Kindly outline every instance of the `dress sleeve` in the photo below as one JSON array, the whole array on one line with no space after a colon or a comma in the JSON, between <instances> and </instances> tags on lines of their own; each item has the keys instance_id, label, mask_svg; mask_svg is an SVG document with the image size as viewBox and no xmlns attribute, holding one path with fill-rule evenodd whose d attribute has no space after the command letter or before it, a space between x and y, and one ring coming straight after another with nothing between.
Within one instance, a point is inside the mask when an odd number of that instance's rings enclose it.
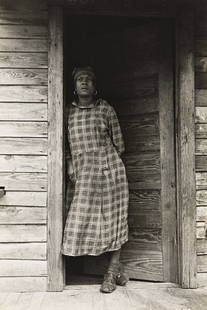
<instances>
[{"instance_id":1,"label":"dress sleeve","mask_svg":"<svg viewBox=\"0 0 207 310\"><path fill-rule=\"evenodd\" d=\"M125 147L123 137L120 126L119 121L117 117L117 115L113 107L111 106L110 105L109 114L109 133L113 144L116 149L118 154L120 155L125 151Z\"/></svg>"}]
</instances>

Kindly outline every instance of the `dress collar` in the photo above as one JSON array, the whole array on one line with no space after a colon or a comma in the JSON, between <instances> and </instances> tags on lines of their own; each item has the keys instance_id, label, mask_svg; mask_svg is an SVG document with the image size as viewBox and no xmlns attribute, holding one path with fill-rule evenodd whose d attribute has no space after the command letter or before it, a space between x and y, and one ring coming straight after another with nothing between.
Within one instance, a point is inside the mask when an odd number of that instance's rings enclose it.
<instances>
[{"instance_id":1,"label":"dress collar","mask_svg":"<svg viewBox=\"0 0 207 310\"><path fill-rule=\"evenodd\" d=\"M90 109L96 107L100 101L100 99L99 99L95 101L94 102L94 103L88 106L79 106L77 102L75 101L72 102L72 105L81 109Z\"/></svg>"}]
</instances>

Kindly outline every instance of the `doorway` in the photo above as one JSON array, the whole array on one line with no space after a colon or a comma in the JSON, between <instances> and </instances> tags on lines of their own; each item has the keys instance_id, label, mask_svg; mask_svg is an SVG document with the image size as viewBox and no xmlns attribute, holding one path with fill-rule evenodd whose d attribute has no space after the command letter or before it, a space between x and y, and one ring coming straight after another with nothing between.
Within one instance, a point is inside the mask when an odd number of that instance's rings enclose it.
<instances>
[{"instance_id":1,"label":"doorway","mask_svg":"<svg viewBox=\"0 0 207 310\"><path fill-rule=\"evenodd\" d=\"M152 281L177 281L176 214L175 171L174 123L173 46L173 24L168 20L164 21L157 19L122 17L80 16L65 16L64 35L65 114L67 116L68 106L73 97L73 93L71 73L74 66L90 65L95 68L98 79L98 89L99 97L106 99L116 110L124 136L126 151L123 158L126 167L129 184L130 199L129 206L129 242L124 246L121 258L131 278ZM76 275L103 274L107 258L105 254L99 257L81 257L66 260L66 282L72 273ZM71 201L73 191L72 184L68 183L67 201Z\"/></svg>"}]
</instances>

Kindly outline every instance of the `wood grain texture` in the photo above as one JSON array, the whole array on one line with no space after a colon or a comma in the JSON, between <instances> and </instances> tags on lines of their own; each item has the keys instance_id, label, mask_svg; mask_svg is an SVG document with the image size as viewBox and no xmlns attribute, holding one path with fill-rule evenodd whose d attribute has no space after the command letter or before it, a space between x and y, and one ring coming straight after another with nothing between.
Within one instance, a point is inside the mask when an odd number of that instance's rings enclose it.
<instances>
[{"instance_id":1,"label":"wood grain texture","mask_svg":"<svg viewBox=\"0 0 207 310\"><path fill-rule=\"evenodd\" d=\"M195 158L195 163L196 171L207 171L207 156L205 155L197 155Z\"/></svg>"},{"instance_id":2,"label":"wood grain texture","mask_svg":"<svg viewBox=\"0 0 207 310\"><path fill-rule=\"evenodd\" d=\"M47 172L47 156L39 156L31 155L27 156L23 155L0 155L0 171L3 172Z\"/></svg>"},{"instance_id":3,"label":"wood grain texture","mask_svg":"<svg viewBox=\"0 0 207 310\"><path fill-rule=\"evenodd\" d=\"M196 186L197 190L207 189L207 172L196 172Z\"/></svg>"},{"instance_id":4,"label":"wood grain texture","mask_svg":"<svg viewBox=\"0 0 207 310\"><path fill-rule=\"evenodd\" d=\"M39 39L0 39L0 51L3 52L47 52L48 50L48 44L47 40Z\"/></svg>"},{"instance_id":5,"label":"wood grain texture","mask_svg":"<svg viewBox=\"0 0 207 310\"><path fill-rule=\"evenodd\" d=\"M20 243L21 242L45 242L47 237L46 233L47 229L46 225L0 225L0 242L5 243L16 242Z\"/></svg>"},{"instance_id":6,"label":"wood grain texture","mask_svg":"<svg viewBox=\"0 0 207 310\"><path fill-rule=\"evenodd\" d=\"M196 38L195 43L195 50L196 56L202 57L206 57L207 55L207 39L206 41L205 37L200 37L202 38L198 37L200 38Z\"/></svg>"},{"instance_id":7,"label":"wood grain texture","mask_svg":"<svg viewBox=\"0 0 207 310\"><path fill-rule=\"evenodd\" d=\"M21 121L47 121L47 104L45 103L8 103L0 102L0 120L8 121L12 120Z\"/></svg>"},{"instance_id":8,"label":"wood grain texture","mask_svg":"<svg viewBox=\"0 0 207 310\"><path fill-rule=\"evenodd\" d=\"M14 154L31 155L29 154L38 155L47 155L48 149L47 151L47 147L48 143L47 138L16 138L18 137L12 138L4 138L0 137L0 154L7 154L9 155Z\"/></svg>"},{"instance_id":9,"label":"wood grain texture","mask_svg":"<svg viewBox=\"0 0 207 310\"><path fill-rule=\"evenodd\" d=\"M177 86L179 90L177 96L178 105L176 109L177 137L177 171L178 197L177 195L179 221L178 226L179 266L180 273L179 282L183 288L194 288L197 286L196 279L196 273L197 269L196 260L196 235L195 231L196 215L195 209L196 201L196 190L194 150L195 150L195 131L194 122L195 106L194 89L195 89L194 78L194 12L190 4L186 5L185 9L181 10L177 24L176 36L177 46Z\"/></svg>"},{"instance_id":10,"label":"wood grain texture","mask_svg":"<svg viewBox=\"0 0 207 310\"><path fill-rule=\"evenodd\" d=\"M10 122L6 121L4 122L0 122L0 137L22 137L20 138L27 137L47 137L47 129L48 127L47 122Z\"/></svg>"},{"instance_id":11,"label":"wood grain texture","mask_svg":"<svg viewBox=\"0 0 207 310\"><path fill-rule=\"evenodd\" d=\"M0 224L6 224L4 225L15 224L46 224L47 218L47 209L45 208L31 207L16 207L0 206Z\"/></svg>"},{"instance_id":12,"label":"wood grain texture","mask_svg":"<svg viewBox=\"0 0 207 310\"><path fill-rule=\"evenodd\" d=\"M207 90L205 89L196 89L195 92L195 98L196 106L202 106L206 107L207 105Z\"/></svg>"},{"instance_id":13,"label":"wood grain texture","mask_svg":"<svg viewBox=\"0 0 207 310\"><path fill-rule=\"evenodd\" d=\"M198 123L207 123L207 107L196 107L195 111L196 113L195 118L195 122Z\"/></svg>"},{"instance_id":14,"label":"wood grain texture","mask_svg":"<svg viewBox=\"0 0 207 310\"><path fill-rule=\"evenodd\" d=\"M15 277L22 276L46 276L47 274L47 263L46 261L20 260L0 260L0 277L9 276Z\"/></svg>"},{"instance_id":15,"label":"wood grain texture","mask_svg":"<svg viewBox=\"0 0 207 310\"><path fill-rule=\"evenodd\" d=\"M195 83L196 89L206 89L207 87L207 73L205 72L196 72L195 75Z\"/></svg>"},{"instance_id":16,"label":"wood grain texture","mask_svg":"<svg viewBox=\"0 0 207 310\"><path fill-rule=\"evenodd\" d=\"M7 191L5 195L0 199L0 206L15 206L42 207L46 207L47 203L47 193L45 192L23 192Z\"/></svg>"},{"instance_id":17,"label":"wood grain texture","mask_svg":"<svg viewBox=\"0 0 207 310\"><path fill-rule=\"evenodd\" d=\"M207 57L195 57L195 71L198 72L207 72Z\"/></svg>"},{"instance_id":18,"label":"wood grain texture","mask_svg":"<svg viewBox=\"0 0 207 310\"><path fill-rule=\"evenodd\" d=\"M196 153L194 154L199 155L207 155L207 139L199 139L197 138L195 142L196 142L196 151L195 149Z\"/></svg>"},{"instance_id":19,"label":"wood grain texture","mask_svg":"<svg viewBox=\"0 0 207 310\"><path fill-rule=\"evenodd\" d=\"M47 102L47 93L48 91L47 86L27 86L29 85L19 86L8 85L6 86L0 86L0 102L8 102L6 101L13 102Z\"/></svg>"},{"instance_id":20,"label":"wood grain texture","mask_svg":"<svg viewBox=\"0 0 207 310\"><path fill-rule=\"evenodd\" d=\"M3 68L10 68L8 67L17 68L47 68L48 66L48 61L47 52L41 53L40 52L36 53L31 53L33 52L27 53L16 52L12 53L2 52L0 54L0 67Z\"/></svg>"},{"instance_id":21,"label":"wood grain texture","mask_svg":"<svg viewBox=\"0 0 207 310\"><path fill-rule=\"evenodd\" d=\"M198 206L203 205L207 205L207 191L205 190L197 190L196 193L196 205Z\"/></svg>"},{"instance_id":22,"label":"wood grain texture","mask_svg":"<svg viewBox=\"0 0 207 310\"><path fill-rule=\"evenodd\" d=\"M207 273L207 255L198 255L197 258L197 272L202 272Z\"/></svg>"},{"instance_id":23,"label":"wood grain texture","mask_svg":"<svg viewBox=\"0 0 207 310\"><path fill-rule=\"evenodd\" d=\"M1 259L5 259L10 260L8 259L15 260L46 260L47 254L47 244L45 243L0 243L0 253Z\"/></svg>"},{"instance_id":24,"label":"wood grain texture","mask_svg":"<svg viewBox=\"0 0 207 310\"><path fill-rule=\"evenodd\" d=\"M207 222L207 207L205 206L197 206L196 210L197 218L196 216L197 221L203 222Z\"/></svg>"},{"instance_id":25,"label":"wood grain texture","mask_svg":"<svg viewBox=\"0 0 207 310\"><path fill-rule=\"evenodd\" d=\"M196 225L196 233L197 239L206 239L207 231L206 232L207 226L205 222L197 222Z\"/></svg>"},{"instance_id":26,"label":"wood grain texture","mask_svg":"<svg viewBox=\"0 0 207 310\"><path fill-rule=\"evenodd\" d=\"M38 25L5 25L1 24L0 27L1 31L0 38L16 38L20 39L25 38L34 38L39 39L46 38L48 34L47 28L46 26Z\"/></svg>"},{"instance_id":27,"label":"wood grain texture","mask_svg":"<svg viewBox=\"0 0 207 310\"><path fill-rule=\"evenodd\" d=\"M47 290L47 277L0 277L0 288L1 292L42 292Z\"/></svg>"},{"instance_id":28,"label":"wood grain texture","mask_svg":"<svg viewBox=\"0 0 207 310\"><path fill-rule=\"evenodd\" d=\"M38 25L47 26L47 19L48 17L47 10L39 10L37 15L33 10L32 12L30 7L28 11L21 11L20 9L16 10L12 8L8 9L3 8L0 12L0 24L4 25L2 24L18 25L18 26L22 24Z\"/></svg>"},{"instance_id":29,"label":"wood grain texture","mask_svg":"<svg viewBox=\"0 0 207 310\"><path fill-rule=\"evenodd\" d=\"M49 47L48 88L48 119L49 123L48 134L48 291L63 291L63 278L64 276L62 255L60 251L61 249L63 229L63 182L64 178L63 153L63 101L63 9L60 7L51 7L49 10L49 33L50 43Z\"/></svg>"},{"instance_id":30,"label":"wood grain texture","mask_svg":"<svg viewBox=\"0 0 207 310\"><path fill-rule=\"evenodd\" d=\"M144 209L145 210L158 210L160 207L160 191L158 190L148 190L144 189L146 190L132 190L130 191L129 210L133 209L135 210L136 208L140 210Z\"/></svg>"},{"instance_id":31,"label":"wood grain texture","mask_svg":"<svg viewBox=\"0 0 207 310\"><path fill-rule=\"evenodd\" d=\"M6 191L7 190L18 191L46 191L47 189L47 174L45 173L14 173L9 172L2 173L4 172L0 173L0 186L5 186Z\"/></svg>"},{"instance_id":32,"label":"wood grain texture","mask_svg":"<svg viewBox=\"0 0 207 310\"><path fill-rule=\"evenodd\" d=\"M205 239L198 239L196 243L197 249L197 255L207 254L207 240Z\"/></svg>"},{"instance_id":33,"label":"wood grain texture","mask_svg":"<svg viewBox=\"0 0 207 310\"><path fill-rule=\"evenodd\" d=\"M0 71L0 85L47 85L47 69L26 69L16 68L8 69L2 68Z\"/></svg>"}]
</instances>

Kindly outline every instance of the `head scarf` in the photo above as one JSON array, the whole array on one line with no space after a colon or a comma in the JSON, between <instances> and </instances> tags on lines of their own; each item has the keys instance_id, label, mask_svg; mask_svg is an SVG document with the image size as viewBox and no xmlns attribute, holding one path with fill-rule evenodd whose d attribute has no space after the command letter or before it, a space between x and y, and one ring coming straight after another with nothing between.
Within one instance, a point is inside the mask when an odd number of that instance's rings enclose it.
<instances>
[{"instance_id":1,"label":"head scarf","mask_svg":"<svg viewBox=\"0 0 207 310\"><path fill-rule=\"evenodd\" d=\"M77 79L80 75L84 74L87 74L92 78L95 83L96 79L95 73L92 67L88 66L84 67L75 67L73 70L72 75L75 83Z\"/></svg>"}]
</instances>

